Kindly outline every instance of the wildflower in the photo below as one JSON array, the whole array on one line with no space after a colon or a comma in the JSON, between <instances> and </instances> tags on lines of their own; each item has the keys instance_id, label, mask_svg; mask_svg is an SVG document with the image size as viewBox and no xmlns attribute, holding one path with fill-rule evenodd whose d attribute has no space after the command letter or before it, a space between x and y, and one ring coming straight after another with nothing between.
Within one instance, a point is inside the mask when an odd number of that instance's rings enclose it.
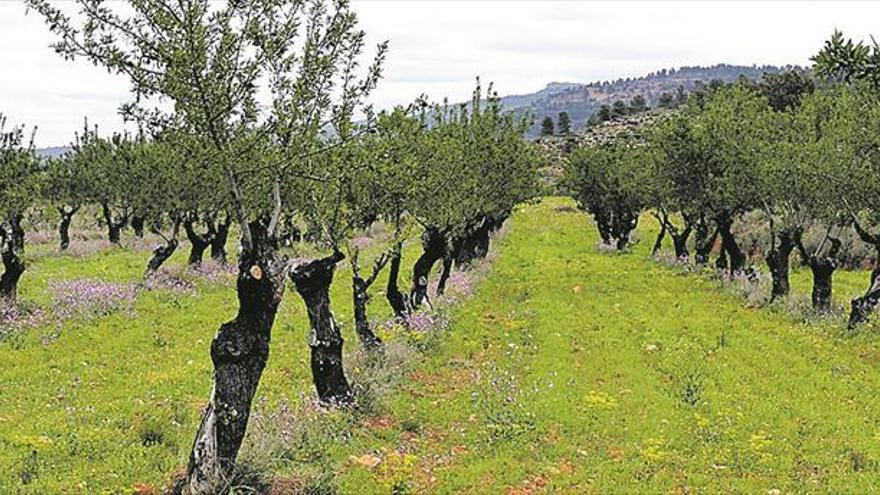
<instances>
[{"instance_id":1,"label":"wildflower","mask_svg":"<svg viewBox=\"0 0 880 495\"><path fill-rule=\"evenodd\" d=\"M130 308L136 298L137 288L132 284L125 284L109 283L95 278L84 278L68 281L50 282L49 286L53 296L53 302L52 307L54 316L61 321L76 317L88 318L108 315L118 310Z\"/></svg>"}]
</instances>

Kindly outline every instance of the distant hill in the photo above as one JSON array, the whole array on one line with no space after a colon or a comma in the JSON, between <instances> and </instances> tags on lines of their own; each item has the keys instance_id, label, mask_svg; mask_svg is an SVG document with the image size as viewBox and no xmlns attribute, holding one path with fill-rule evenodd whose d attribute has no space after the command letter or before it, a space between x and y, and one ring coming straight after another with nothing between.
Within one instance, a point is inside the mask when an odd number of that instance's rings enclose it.
<instances>
[{"instance_id":1,"label":"distant hill","mask_svg":"<svg viewBox=\"0 0 880 495\"><path fill-rule=\"evenodd\" d=\"M68 152L71 148L68 146L58 146L54 147L40 148L36 149L37 154L42 157L51 158L58 157Z\"/></svg>"},{"instance_id":2,"label":"distant hill","mask_svg":"<svg viewBox=\"0 0 880 495\"><path fill-rule=\"evenodd\" d=\"M698 82L708 83L713 80L720 80L726 83L733 82L742 77L752 80L760 80L765 73L781 72L785 67L769 66L743 66L724 64L719 64L707 67L695 66L675 69L664 69L642 77L587 83L552 82L543 89L535 93L502 97L502 102L507 109L512 109L521 114L530 113L534 116L535 122L529 133L531 137L538 136L541 119L548 115L556 121L559 112L566 111L571 118L573 130L582 128L590 117L604 104L611 104L616 100L622 100L627 102L637 95L643 96L649 106L656 106L662 93L675 94L680 86L686 91L691 91Z\"/></svg>"},{"instance_id":3,"label":"distant hill","mask_svg":"<svg viewBox=\"0 0 880 495\"><path fill-rule=\"evenodd\" d=\"M742 77L752 80L760 80L765 73L777 73L787 68L769 65L753 66L719 64L711 66L688 66L657 71L638 78L623 78L612 81L601 81L589 83L551 82L545 88L533 93L503 96L501 100L505 108L521 114L530 113L534 118L534 124L528 133L529 137L538 137L541 119L548 115L556 121L559 112L566 111L570 115L573 131L583 128L589 118L604 104L610 104L619 99L627 102L637 95L643 96L649 106L656 106L663 93L675 94L680 86L688 93L700 82L708 84L711 80L720 80L726 83L733 82ZM58 156L70 150L68 145L38 149L40 156Z\"/></svg>"}]
</instances>

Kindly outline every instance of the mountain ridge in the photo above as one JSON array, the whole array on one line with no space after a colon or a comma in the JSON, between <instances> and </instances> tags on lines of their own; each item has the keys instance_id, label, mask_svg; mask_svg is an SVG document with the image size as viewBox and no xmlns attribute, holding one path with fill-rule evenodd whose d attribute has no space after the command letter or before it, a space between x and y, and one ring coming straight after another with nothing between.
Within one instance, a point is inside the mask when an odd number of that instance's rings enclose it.
<instances>
[{"instance_id":1,"label":"mountain ridge","mask_svg":"<svg viewBox=\"0 0 880 495\"><path fill-rule=\"evenodd\" d=\"M728 83L734 82L741 77L751 80L760 80L764 74L779 72L796 66L756 65L738 65L721 63L708 66L687 66L658 70L639 77L581 83L554 81L537 92L500 97L505 109L512 110L521 115L530 115L535 119L527 134L532 138L539 134L541 121L549 115L555 122L559 113L565 111L571 119L572 131L584 128L590 117L604 105L610 105L617 100L628 102L638 94L644 98L648 106L657 106L663 93L675 94L680 89L688 93L701 83L707 84L713 80L719 80Z\"/></svg>"},{"instance_id":2,"label":"mountain ridge","mask_svg":"<svg viewBox=\"0 0 880 495\"><path fill-rule=\"evenodd\" d=\"M573 130L583 129L589 119L604 103L609 105L618 100L627 101L640 94L649 106L656 106L663 92L673 94L681 87L686 93L700 83L707 83L716 79L727 83L734 82L740 77L758 81L765 73L776 73L795 66L755 65L739 65L721 63L708 66L687 66L658 70L639 77L581 83L577 82L553 81L540 90L530 93L506 95L500 98L505 109L514 111L519 115L531 115L535 121L526 134L530 137L539 136L541 119L548 116L556 122L559 112L568 112ZM56 157L68 151L70 147L62 145L36 149L41 156Z\"/></svg>"}]
</instances>

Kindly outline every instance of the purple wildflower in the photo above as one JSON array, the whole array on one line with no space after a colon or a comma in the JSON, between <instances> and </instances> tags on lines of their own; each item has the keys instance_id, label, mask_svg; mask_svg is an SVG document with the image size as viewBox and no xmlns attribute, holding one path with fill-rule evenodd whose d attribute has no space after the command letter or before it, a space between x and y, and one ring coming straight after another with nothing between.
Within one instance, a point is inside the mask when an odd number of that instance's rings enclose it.
<instances>
[{"instance_id":1,"label":"purple wildflower","mask_svg":"<svg viewBox=\"0 0 880 495\"><path fill-rule=\"evenodd\" d=\"M50 289L53 294L53 314L61 321L76 317L88 318L107 315L119 310L130 309L136 297L136 286L131 284L123 284L109 283L98 279L86 278L50 283Z\"/></svg>"},{"instance_id":2,"label":"purple wildflower","mask_svg":"<svg viewBox=\"0 0 880 495\"><path fill-rule=\"evenodd\" d=\"M17 331L38 326L45 317L45 313L39 308L31 308L17 302L0 299L0 341L7 334Z\"/></svg>"},{"instance_id":3,"label":"purple wildflower","mask_svg":"<svg viewBox=\"0 0 880 495\"><path fill-rule=\"evenodd\" d=\"M179 293L190 293L195 291L195 285L192 281L171 272L165 269L162 269L149 275L145 281L144 288L151 290L161 289Z\"/></svg>"},{"instance_id":4,"label":"purple wildflower","mask_svg":"<svg viewBox=\"0 0 880 495\"><path fill-rule=\"evenodd\" d=\"M214 260L207 260L196 266L188 267L189 273L210 283L218 283L230 281L237 275L237 270L234 265L221 263Z\"/></svg>"},{"instance_id":5,"label":"purple wildflower","mask_svg":"<svg viewBox=\"0 0 880 495\"><path fill-rule=\"evenodd\" d=\"M408 315L405 320L405 324L410 330L418 332L427 332L433 328L436 322L433 315L424 311L420 311Z\"/></svg>"}]
</instances>

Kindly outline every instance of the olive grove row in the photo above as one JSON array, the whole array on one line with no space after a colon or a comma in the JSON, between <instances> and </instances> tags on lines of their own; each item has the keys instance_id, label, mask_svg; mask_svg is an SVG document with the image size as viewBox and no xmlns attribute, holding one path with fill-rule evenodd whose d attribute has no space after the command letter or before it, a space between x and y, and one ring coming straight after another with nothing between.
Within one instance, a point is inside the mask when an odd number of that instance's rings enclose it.
<instances>
[{"instance_id":1,"label":"olive grove row","mask_svg":"<svg viewBox=\"0 0 880 495\"><path fill-rule=\"evenodd\" d=\"M181 226L191 244L189 264L198 264L209 246L215 259L226 260L226 241L231 232L239 236L237 291L239 305L235 318L221 326L209 349L214 367L212 392L193 444L186 476L177 489L186 494L216 493L230 477L248 424L252 401L269 354L270 333L288 281L306 304L310 323L311 366L317 394L327 404L344 405L356 400L342 365L343 339L330 307L329 290L336 265L345 258L350 263L357 334L365 347L380 352L382 344L371 329L367 315L367 292L383 268L390 267L385 295L395 314L404 317L426 302L431 269L441 262L440 292L454 264L465 265L487 254L491 233L505 221L516 204L535 195L537 154L522 137L528 123L505 112L491 86L485 94L478 85L467 105L419 102L376 114L365 102L380 80L388 43L370 49L347 2L268 0L214 3L207 0L139 1L116 4L84 0L69 5L30 0L27 6L42 16L57 39L54 49L66 59L85 59L129 80L132 99L120 111L140 131L103 137L87 124L66 156L49 161L37 158L24 127L7 128L0 143L0 214L4 266L0 294L14 299L19 278L25 273L23 220L36 205L51 205L60 213L59 234L62 249L69 245L72 216L83 210L99 212L112 243L128 225L137 233L149 230L165 239L146 262L148 278L177 250ZM361 265L354 236L378 220L390 227L392 240L367 273ZM422 248L406 290L400 282L403 244L420 234ZM308 260L293 260L284 247L300 235L326 255Z\"/></svg>"},{"instance_id":2,"label":"olive grove row","mask_svg":"<svg viewBox=\"0 0 880 495\"><path fill-rule=\"evenodd\" d=\"M822 312L831 307L833 273L841 263L842 236L850 228L877 253L867 293L852 301L851 328L865 321L880 298L880 93L880 48L845 40L841 33L835 33L815 58L812 71L795 70L766 76L758 83L742 81L729 85L717 85L689 96L685 104L661 118L638 136L626 135L607 144L575 149L566 162L565 187L582 208L594 215L603 241L624 250L642 212L651 211L661 225L653 252L657 253L665 236L672 238L676 258L693 260L698 264L706 264L716 244L721 244L715 266L733 273L755 274L750 255L763 257L772 278L772 300L789 294L789 260L794 251L813 274L812 304ZM758 218L767 239L759 253L745 251L736 235L735 222Z\"/></svg>"}]
</instances>

